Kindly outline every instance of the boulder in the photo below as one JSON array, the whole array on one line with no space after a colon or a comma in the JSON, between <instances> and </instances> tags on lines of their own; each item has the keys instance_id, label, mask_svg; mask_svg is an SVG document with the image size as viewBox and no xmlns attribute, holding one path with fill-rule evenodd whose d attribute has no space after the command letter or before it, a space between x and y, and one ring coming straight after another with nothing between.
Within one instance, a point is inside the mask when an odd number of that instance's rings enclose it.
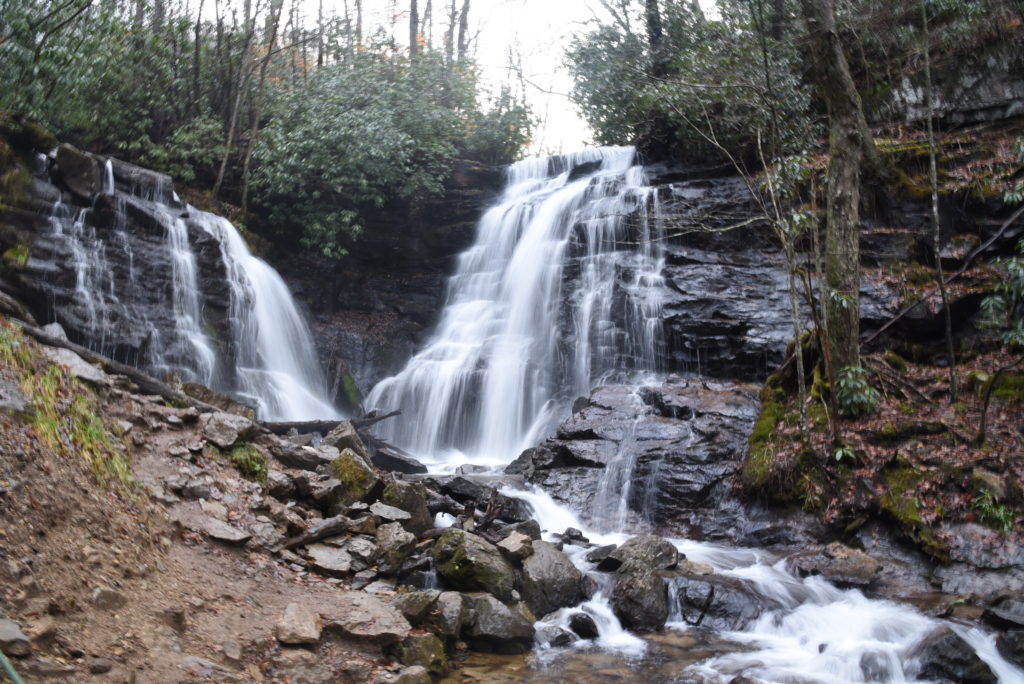
<instances>
[{"instance_id":1,"label":"boulder","mask_svg":"<svg viewBox=\"0 0 1024 684\"><path fill-rule=\"evenodd\" d=\"M381 674L375 681L379 684L433 684L433 679L430 673L425 667L416 665L404 668L398 672Z\"/></svg>"},{"instance_id":2,"label":"boulder","mask_svg":"<svg viewBox=\"0 0 1024 684\"><path fill-rule=\"evenodd\" d=\"M399 594L391 601L391 605L401 612L404 617L415 627L421 627L428 618L430 612L441 593L438 589L432 589L417 591L411 591Z\"/></svg>"},{"instance_id":3,"label":"boulder","mask_svg":"<svg viewBox=\"0 0 1024 684\"><path fill-rule=\"evenodd\" d=\"M678 563L679 555L676 547L663 538L653 535L641 535L629 539L617 548L609 552L605 558L599 561L597 569L605 572L618 570L621 566L627 563L634 563L643 565L653 570L667 570L675 568Z\"/></svg>"},{"instance_id":4,"label":"boulder","mask_svg":"<svg viewBox=\"0 0 1024 684\"><path fill-rule=\"evenodd\" d=\"M433 518L427 506L426 488L421 484L396 480L387 484L381 496L381 501L385 504L398 508L409 513L409 519L403 522L404 527L411 533L417 536L421 535L427 530L433 527Z\"/></svg>"},{"instance_id":5,"label":"boulder","mask_svg":"<svg viewBox=\"0 0 1024 684\"><path fill-rule=\"evenodd\" d=\"M252 432L254 425L250 420L242 416L219 411L205 414L200 419L204 438L211 443L222 449L230 449L240 437L246 437Z\"/></svg>"},{"instance_id":6,"label":"boulder","mask_svg":"<svg viewBox=\"0 0 1024 684\"><path fill-rule=\"evenodd\" d=\"M883 567L880 562L862 551L848 547L837 541L819 550L801 553L788 559L787 564L792 572L802 577L818 575L843 588L864 587L869 586L877 580Z\"/></svg>"},{"instance_id":7,"label":"boulder","mask_svg":"<svg viewBox=\"0 0 1024 684\"><path fill-rule=\"evenodd\" d=\"M1024 668L1024 630L1014 630L1000 634L997 638L996 643L998 651L1003 658L1020 668Z\"/></svg>"},{"instance_id":8,"label":"boulder","mask_svg":"<svg viewBox=\"0 0 1024 684\"><path fill-rule=\"evenodd\" d=\"M523 599L537 617L541 617L559 608L577 605L586 599L585 577L573 564L568 556L551 543L542 541L532 542L533 553L523 561L521 591Z\"/></svg>"},{"instance_id":9,"label":"boulder","mask_svg":"<svg viewBox=\"0 0 1024 684\"><path fill-rule=\"evenodd\" d=\"M396 507L377 501L372 504L369 509L370 513L383 522L404 522L410 520L412 516L406 511Z\"/></svg>"},{"instance_id":10,"label":"boulder","mask_svg":"<svg viewBox=\"0 0 1024 684\"><path fill-rule=\"evenodd\" d=\"M726 576L713 575L678 575L667 578L670 606L685 624L723 631L736 631L744 629L761 615L765 608L760 598L738 579Z\"/></svg>"},{"instance_id":11,"label":"boulder","mask_svg":"<svg viewBox=\"0 0 1024 684\"><path fill-rule=\"evenodd\" d=\"M348 449L352 451L364 459L367 459L369 455L366 446L350 421L342 421L323 437L321 444L324 445L334 447L341 451Z\"/></svg>"},{"instance_id":12,"label":"boulder","mask_svg":"<svg viewBox=\"0 0 1024 684\"><path fill-rule=\"evenodd\" d=\"M518 608L509 607L490 594L468 594L466 598L466 615L463 627L463 636L472 649L480 651L507 654L527 653L532 649L535 635L533 621Z\"/></svg>"},{"instance_id":13,"label":"boulder","mask_svg":"<svg viewBox=\"0 0 1024 684\"><path fill-rule=\"evenodd\" d=\"M943 626L924 639L918 646L912 658L919 664L916 674L918 679L946 681L968 684L994 684L999 680L986 663L981 660L973 648L947 626Z\"/></svg>"},{"instance_id":14,"label":"boulder","mask_svg":"<svg viewBox=\"0 0 1024 684\"><path fill-rule=\"evenodd\" d=\"M92 196L102 191L102 169L99 159L90 154L81 151L69 144L63 144L58 147L56 157L61 179L66 186L76 195L85 200L90 200Z\"/></svg>"},{"instance_id":15,"label":"boulder","mask_svg":"<svg viewBox=\"0 0 1024 684\"><path fill-rule=\"evenodd\" d=\"M513 561L521 562L533 553L532 538L520 532L514 531L498 543L497 546L506 557Z\"/></svg>"},{"instance_id":16,"label":"boulder","mask_svg":"<svg viewBox=\"0 0 1024 684\"><path fill-rule=\"evenodd\" d=\"M455 476L441 483L440 488L440 492L451 497L460 503L465 504L469 502L480 502L485 496L487 490L481 485L467 478L460 476Z\"/></svg>"},{"instance_id":17,"label":"boulder","mask_svg":"<svg viewBox=\"0 0 1024 684\"><path fill-rule=\"evenodd\" d=\"M272 657L270 661L279 681L287 681L291 684L332 684L338 681L331 667L321 661L315 653L303 648L287 648L281 650L280 654Z\"/></svg>"},{"instance_id":18,"label":"boulder","mask_svg":"<svg viewBox=\"0 0 1024 684\"><path fill-rule=\"evenodd\" d=\"M1024 629L1024 595L1019 592L1011 596L1004 597L984 612L984 619L990 624L1001 629L1007 629L1020 630Z\"/></svg>"},{"instance_id":19,"label":"boulder","mask_svg":"<svg viewBox=\"0 0 1024 684\"><path fill-rule=\"evenodd\" d=\"M353 571L352 564L353 560L348 551L324 544L314 544L306 548L310 564L319 571L329 576L340 577L346 576Z\"/></svg>"},{"instance_id":20,"label":"boulder","mask_svg":"<svg viewBox=\"0 0 1024 684\"><path fill-rule=\"evenodd\" d=\"M447 674L448 666L444 643L436 636L430 633L415 633L409 635L406 639L394 647L393 652L398 661L407 666L421 666L433 675L440 676Z\"/></svg>"},{"instance_id":21,"label":"boulder","mask_svg":"<svg viewBox=\"0 0 1024 684\"><path fill-rule=\"evenodd\" d=\"M626 628L638 632L650 632L662 629L669 615L669 605L665 581L655 570L638 562L631 562L619 568L619 572L611 597L612 609Z\"/></svg>"},{"instance_id":22,"label":"boulder","mask_svg":"<svg viewBox=\"0 0 1024 684\"><path fill-rule=\"evenodd\" d=\"M487 591L504 600L511 600L516 581L516 572L497 547L480 537L460 529L451 528L445 531L435 543L432 555L437 572L446 585L461 591Z\"/></svg>"},{"instance_id":23,"label":"boulder","mask_svg":"<svg viewBox=\"0 0 1024 684\"><path fill-rule=\"evenodd\" d=\"M0 651L7 655L17 657L24 657L30 655L31 651L31 647L29 639L21 630L18 624L11 620L7 619L0 619Z\"/></svg>"},{"instance_id":24,"label":"boulder","mask_svg":"<svg viewBox=\"0 0 1024 684\"><path fill-rule=\"evenodd\" d=\"M580 612L572 615L569 620L569 627L575 634L584 639L593 639L598 638L599 632L596 623L590 614Z\"/></svg>"},{"instance_id":25,"label":"boulder","mask_svg":"<svg viewBox=\"0 0 1024 684\"><path fill-rule=\"evenodd\" d=\"M359 501L369 501L378 498L382 485L381 481L377 476L373 468L368 465L365 460L350 449L346 449L330 464L330 472L341 484L337 498L337 504L349 505Z\"/></svg>"},{"instance_id":26,"label":"boulder","mask_svg":"<svg viewBox=\"0 0 1024 684\"><path fill-rule=\"evenodd\" d=\"M320 639L322 628L322 623L319 615L307 606L296 603L289 603L274 627L274 634L277 640L284 644L295 645L306 645L317 644Z\"/></svg>"},{"instance_id":27,"label":"boulder","mask_svg":"<svg viewBox=\"0 0 1024 684\"><path fill-rule=\"evenodd\" d=\"M424 474L428 472L428 468L410 455L395 448L389 448L382 446L376 446L370 459L374 466L388 472L407 474Z\"/></svg>"},{"instance_id":28,"label":"boulder","mask_svg":"<svg viewBox=\"0 0 1024 684\"><path fill-rule=\"evenodd\" d=\"M431 631L447 639L455 639L460 634L465 617L466 602L463 594L455 591L445 591L438 596L433 609L429 617L429 624Z\"/></svg>"},{"instance_id":29,"label":"boulder","mask_svg":"<svg viewBox=\"0 0 1024 684\"><path fill-rule=\"evenodd\" d=\"M341 605L337 615L328 616L326 627L338 631L345 636L356 639L364 639L373 643L385 646L397 643L403 640L409 635L411 628L408 622L396 609L374 596L361 592L352 591L342 594L339 598Z\"/></svg>"},{"instance_id":30,"label":"boulder","mask_svg":"<svg viewBox=\"0 0 1024 684\"><path fill-rule=\"evenodd\" d=\"M388 574L394 574L401 568L403 563L415 547L416 543L416 538L404 529L400 523L395 522L379 526L376 531L376 542L379 557L378 566L381 573Z\"/></svg>"}]
</instances>

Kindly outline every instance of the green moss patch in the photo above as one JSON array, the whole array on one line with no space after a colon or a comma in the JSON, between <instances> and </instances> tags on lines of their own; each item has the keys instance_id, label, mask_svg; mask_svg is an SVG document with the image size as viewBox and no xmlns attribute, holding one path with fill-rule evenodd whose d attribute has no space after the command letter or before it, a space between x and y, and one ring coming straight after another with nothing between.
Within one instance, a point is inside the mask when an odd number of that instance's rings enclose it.
<instances>
[{"instance_id":1,"label":"green moss patch","mask_svg":"<svg viewBox=\"0 0 1024 684\"><path fill-rule=\"evenodd\" d=\"M228 460L243 474L262 484L266 484L268 472L267 458L254 445L246 443L239 443L232 448L228 455Z\"/></svg>"}]
</instances>

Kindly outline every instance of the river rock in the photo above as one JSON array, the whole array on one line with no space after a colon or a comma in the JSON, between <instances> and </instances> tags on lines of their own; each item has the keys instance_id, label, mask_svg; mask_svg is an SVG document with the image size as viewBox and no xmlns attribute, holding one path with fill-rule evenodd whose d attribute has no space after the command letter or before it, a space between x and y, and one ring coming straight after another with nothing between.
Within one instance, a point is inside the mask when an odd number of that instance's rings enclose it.
<instances>
[{"instance_id":1,"label":"river rock","mask_svg":"<svg viewBox=\"0 0 1024 684\"><path fill-rule=\"evenodd\" d=\"M942 682L961 682L973 684L995 684L998 680L987 664L979 658L973 648L948 627L942 626L920 643L913 655L913 660L920 664L917 673L917 679L936 680Z\"/></svg>"},{"instance_id":2,"label":"river rock","mask_svg":"<svg viewBox=\"0 0 1024 684\"><path fill-rule=\"evenodd\" d=\"M351 450L362 458L367 459L369 455L365 444L355 429L350 421L342 421L322 438L321 444L336 448L340 451Z\"/></svg>"},{"instance_id":3,"label":"river rock","mask_svg":"<svg viewBox=\"0 0 1024 684\"><path fill-rule=\"evenodd\" d=\"M398 520L411 533L417 536L421 535L427 530L433 527L433 518L427 506L426 488L420 483L414 483L397 480L387 483L381 496L381 502L407 512L410 516L405 520Z\"/></svg>"},{"instance_id":4,"label":"river rock","mask_svg":"<svg viewBox=\"0 0 1024 684\"><path fill-rule=\"evenodd\" d=\"M448 586L461 591L487 591L504 600L511 600L516 581L516 572L496 546L478 536L459 529L452 528L445 531L435 543L432 556L438 574Z\"/></svg>"},{"instance_id":5,"label":"river rock","mask_svg":"<svg viewBox=\"0 0 1024 684\"><path fill-rule=\"evenodd\" d=\"M463 504L470 502L479 502L486 496L486 489L481 485L465 477L460 476L456 476L443 481L440 485L440 492L451 497L457 501Z\"/></svg>"},{"instance_id":6,"label":"river rock","mask_svg":"<svg viewBox=\"0 0 1024 684\"><path fill-rule=\"evenodd\" d=\"M61 180L71 191L82 199L89 200L102 190L102 169L99 160L92 155L81 151L69 144L62 144L58 147L56 158Z\"/></svg>"},{"instance_id":7,"label":"river rock","mask_svg":"<svg viewBox=\"0 0 1024 684\"><path fill-rule=\"evenodd\" d=\"M532 649L535 633L533 622L517 608L511 608L489 594L467 594L466 599L466 615L463 627L463 636L472 649L481 651L508 654L527 653Z\"/></svg>"},{"instance_id":8,"label":"river rock","mask_svg":"<svg viewBox=\"0 0 1024 684\"><path fill-rule=\"evenodd\" d=\"M499 542L496 547L511 560L521 562L533 553L532 538L518 531L514 531Z\"/></svg>"},{"instance_id":9,"label":"river rock","mask_svg":"<svg viewBox=\"0 0 1024 684\"><path fill-rule=\"evenodd\" d=\"M403 665L410 666L421 666L432 674L440 677L448 673L448 664L444 644L435 634L425 633L415 633L409 635L406 639L394 647L394 654Z\"/></svg>"},{"instance_id":10,"label":"river rock","mask_svg":"<svg viewBox=\"0 0 1024 684\"><path fill-rule=\"evenodd\" d=\"M617 570L626 563L633 563L643 565L654 570L669 570L675 568L678 563L679 554L675 546L663 538L655 535L639 535L628 540L620 546L609 552L607 556L598 562L597 569L605 572Z\"/></svg>"},{"instance_id":11,"label":"river rock","mask_svg":"<svg viewBox=\"0 0 1024 684\"><path fill-rule=\"evenodd\" d=\"M394 673L386 673L379 675L375 681L379 684L433 684L433 679L428 670L421 666L412 666L404 668L398 672Z\"/></svg>"},{"instance_id":12,"label":"river rock","mask_svg":"<svg viewBox=\"0 0 1024 684\"><path fill-rule=\"evenodd\" d=\"M618 574L611 597L612 609L626 628L639 632L650 632L662 629L669 615L669 606L665 581L655 570L637 562L631 562L619 568Z\"/></svg>"},{"instance_id":13,"label":"river rock","mask_svg":"<svg viewBox=\"0 0 1024 684\"><path fill-rule=\"evenodd\" d=\"M286 648L270 659L278 678L282 681L287 681L291 684L332 684L338 680L331 667L323 663L315 653L303 648Z\"/></svg>"},{"instance_id":14,"label":"river rock","mask_svg":"<svg viewBox=\"0 0 1024 684\"><path fill-rule=\"evenodd\" d=\"M395 522L379 526L376 531L376 542L379 558L378 565L381 572L385 574L393 574L401 568L403 563L415 547L417 538L404 529L400 523Z\"/></svg>"},{"instance_id":15,"label":"river rock","mask_svg":"<svg viewBox=\"0 0 1024 684\"><path fill-rule=\"evenodd\" d=\"M322 573L336 577L342 577L352 573L352 557L346 550L323 544L313 544L306 549L311 565Z\"/></svg>"},{"instance_id":16,"label":"river rock","mask_svg":"<svg viewBox=\"0 0 1024 684\"><path fill-rule=\"evenodd\" d=\"M592 616L586 613L579 612L572 615L569 621L569 627L575 634L584 639L593 639L598 638L599 632L596 624Z\"/></svg>"},{"instance_id":17,"label":"river rock","mask_svg":"<svg viewBox=\"0 0 1024 684\"><path fill-rule=\"evenodd\" d=\"M368 465L365 460L350 449L345 449L337 459L333 461L330 467L331 474L342 484L336 502L343 505L349 505L359 501L369 501L378 497L382 487L382 482L377 476L373 468Z\"/></svg>"},{"instance_id":18,"label":"river rock","mask_svg":"<svg viewBox=\"0 0 1024 684\"><path fill-rule=\"evenodd\" d=\"M522 572L521 592L523 599L537 617L541 617L559 608L577 605L586 598L585 577L573 564L569 557L552 544L544 541L532 542L533 553L523 561Z\"/></svg>"},{"instance_id":19,"label":"river rock","mask_svg":"<svg viewBox=\"0 0 1024 684\"><path fill-rule=\"evenodd\" d=\"M440 594L435 602L435 606L429 617L429 624L432 631L450 640L455 638L460 634L465 617L466 603L464 595L455 591L445 591Z\"/></svg>"},{"instance_id":20,"label":"river rock","mask_svg":"<svg viewBox=\"0 0 1024 684\"><path fill-rule=\"evenodd\" d=\"M1011 629L1020 630L1024 629L1024 593L1018 592L1011 596L1004 597L985 611L984 617L987 622L1000 629Z\"/></svg>"},{"instance_id":21,"label":"river rock","mask_svg":"<svg viewBox=\"0 0 1024 684\"><path fill-rule=\"evenodd\" d=\"M21 657L28 656L31 652L31 647L30 642L27 636L23 634L18 624L11 620L7 619L0 619L0 650L7 655L17 657Z\"/></svg>"},{"instance_id":22,"label":"river rock","mask_svg":"<svg viewBox=\"0 0 1024 684\"><path fill-rule=\"evenodd\" d=\"M204 438L211 443L223 449L229 449L242 437L247 436L253 430L253 422L244 417L224 412L215 412L203 415L200 419Z\"/></svg>"},{"instance_id":23,"label":"river rock","mask_svg":"<svg viewBox=\"0 0 1024 684\"><path fill-rule=\"evenodd\" d=\"M1012 630L999 635L996 641L997 648L1000 654L1008 661L1020 668L1024 669L1024 630Z\"/></svg>"},{"instance_id":24,"label":"river rock","mask_svg":"<svg viewBox=\"0 0 1024 684\"><path fill-rule=\"evenodd\" d=\"M306 606L298 603L288 603L284 613L277 622L274 629L274 634L278 641L284 644L295 645L306 645L319 643L322 629L321 618L317 613Z\"/></svg>"},{"instance_id":25,"label":"river rock","mask_svg":"<svg viewBox=\"0 0 1024 684\"><path fill-rule=\"evenodd\" d=\"M361 592L352 591L342 594L339 598L342 604L337 615L328 616L327 625L328 629L336 629L344 635L356 639L363 639L384 646L397 643L405 639L409 634L411 627L408 622L396 609L374 596Z\"/></svg>"},{"instance_id":26,"label":"river rock","mask_svg":"<svg viewBox=\"0 0 1024 684\"><path fill-rule=\"evenodd\" d=\"M370 513L376 517L381 521L392 522L402 522L410 520L412 516L406 511L396 507L377 501L370 506Z\"/></svg>"},{"instance_id":27,"label":"river rock","mask_svg":"<svg viewBox=\"0 0 1024 684\"><path fill-rule=\"evenodd\" d=\"M410 455L393 447L379 445L374 450L370 459L374 466L388 472L406 474L423 474L428 472L428 468Z\"/></svg>"},{"instance_id":28,"label":"river rock","mask_svg":"<svg viewBox=\"0 0 1024 684\"><path fill-rule=\"evenodd\" d=\"M720 631L734 631L743 629L762 614L764 607L760 598L740 581L735 578L715 574L705 575L677 575L666 578L671 606L675 608L682 621L691 626L699 626Z\"/></svg>"},{"instance_id":29,"label":"river rock","mask_svg":"<svg viewBox=\"0 0 1024 684\"><path fill-rule=\"evenodd\" d=\"M414 628L422 626L427 619L430 612L441 593L438 589L425 589L427 590L411 591L397 594L391 601L391 605L401 612Z\"/></svg>"},{"instance_id":30,"label":"river rock","mask_svg":"<svg viewBox=\"0 0 1024 684\"><path fill-rule=\"evenodd\" d=\"M788 559L787 564L793 572L802 577L818 575L843 588L866 587L874 583L878 578L883 566L880 562L862 551L848 547L837 541L819 550L802 553Z\"/></svg>"}]
</instances>

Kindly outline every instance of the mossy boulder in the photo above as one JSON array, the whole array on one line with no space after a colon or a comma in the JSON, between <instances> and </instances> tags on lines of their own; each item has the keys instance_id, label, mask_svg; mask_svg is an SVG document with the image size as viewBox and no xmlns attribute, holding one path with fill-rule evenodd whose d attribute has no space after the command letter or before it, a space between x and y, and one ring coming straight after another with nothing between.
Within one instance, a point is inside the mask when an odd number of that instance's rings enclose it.
<instances>
[{"instance_id":1,"label":"mossy boulder","mask_svg":"<svg viewBox=\"0 0 1024 684\"><path fill-rule=\"evenodd\" d=\"M454 528L448 530L439 537L433 548L433 558L437 572L447 586L460 591L480 591L489 592L504 601L511 600L517 577L515 569L503 556L496 546L476 535Z\"/></svg>"},{"instance_id":2,"label":"mossy boulder","mask_svg":"<svg viewBox=\"0 0 1024 684\"><path fill-rule=\"evenodd\" d=\"M68 144L61 144L57 151L57 163L64 185L75 194L84 199L90 199L102 190L102 176L103 170L99 159Z\"/></svg>"},{"instance_id":3,"label":"mossy boulder","mask_svg":"<svg viewBox=\"0 0 1024 684\"><path fill-rule=\"evenodd\" d=\"M381 502L408 512L411 516L409 520L402 522L405 529L418 536L433 526L433 519L427 507L426 500L426 488L420 483L413 483L396 480L387 484L381 496Z\"/></svg>"},{"instance_id":4,"label":"mossy boulder","mask_svg":"<svg viewBox=\"0 0 1024 684\"><path fill-rule=\"evenodd\" d=\"M360 456L350 449L345 449L330 465L330 471L333 477L342 484L337 490L336 504L350 505L359 501L368 501L376 498L380 491L382 483L373 468Z\"/></svg>"},{"instance_id":5,"label":"mossy boulder","mask_svg":"<svg viewBox=\"0 0 1024 684\"><path fill-rule=\"evenodd\" d=\"M405 640L394 647L394 655L401 664L408 666L421 666L433 675L444 676L449 670L444 644L436 635L429 633L415 633L409 635Z\"/></svg>"}]
</instances>

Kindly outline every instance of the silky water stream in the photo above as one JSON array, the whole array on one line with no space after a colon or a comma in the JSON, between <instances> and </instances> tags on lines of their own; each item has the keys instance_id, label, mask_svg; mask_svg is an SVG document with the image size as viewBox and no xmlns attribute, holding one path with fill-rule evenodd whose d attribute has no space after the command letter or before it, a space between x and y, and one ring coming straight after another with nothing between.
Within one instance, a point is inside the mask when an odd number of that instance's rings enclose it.
<instances>
[{"instance_id":1,"label":"silky water stream","mask_svg":"<svg viewBox=\"0 0 1024 684\"><path fill-rule=\"evenodd\" d=\"M365 405L404 412L401 420L382 425L381 436L413 453L440 473L466 463L499 469L552 432L576 398L605 383L642 385L664 377L661 317L664 228L658 193L649 186L631 148L601 148L566 156L524 161L510 167L504 196L481 218L475 243L460 257L435 334L401 373L376 385ZM541 618L535 650L529 657L474 656L451 681L522 682L728 682L739 675L761 682L913 682L920 665L915 659L916 647L942 623L905 605L869 599L856 590L842 590L817 577L799 578L786 569L785 560L762 550L719 546L682 539L670 540L687 559L742 582L767 608L745 630L715 632L690 626L682 618L671 581L668 590L672 611L665 631L641 637L625 631L609 606L609 574L597 572L584 556L594 544L618 544L632 536L628 501L635 482L633 441L628 433L619 443L587 511L570 511L539 489L503 491L527 501L549 540L570 526L583 531L591 546L564 545L575 565L592 576L598 591L585 603ZM1006 683L1024 682L1024 674L998 656L991 637L973 627L950 625ZM590 615L599 635L558 649L545 642L546 626L567 626L577 612Z\"/></svg>"}]
</instances>

